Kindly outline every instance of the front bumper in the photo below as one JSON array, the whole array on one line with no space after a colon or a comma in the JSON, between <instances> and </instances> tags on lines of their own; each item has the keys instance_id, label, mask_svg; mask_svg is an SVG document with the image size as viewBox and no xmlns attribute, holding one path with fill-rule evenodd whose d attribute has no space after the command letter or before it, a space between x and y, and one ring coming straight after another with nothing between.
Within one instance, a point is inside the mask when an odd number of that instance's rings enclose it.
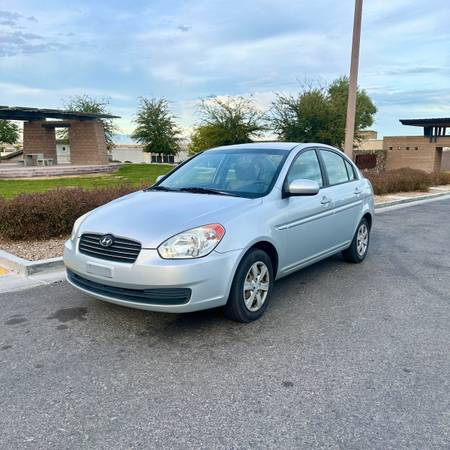
<instances>
[{"instance_id":1,"label":"front bumper","mask_svg":"<svg viewBox=\"0 0 450 450\"><path fill-rule=\"evenodd\" d=\"M64 252L64 262L68 271L67 281L78 289L96 298L120 305L144 310L180 313L212 308L224 305L227 300L235 271L240 258L240 251L235 251L224 253L213 252L204 258L185 260L166 260L161 258L156 250L142 249L137 259L133 264L116 262L95 258L78 252L78 241L69 240L65 243ZM189 298L183 302L169 303L164 295L159 302L157 293L183 289L190 292ZM126 293L142 291L151 293L150 297L142 300L134 300Z\"/></svg>"}]
</instances>

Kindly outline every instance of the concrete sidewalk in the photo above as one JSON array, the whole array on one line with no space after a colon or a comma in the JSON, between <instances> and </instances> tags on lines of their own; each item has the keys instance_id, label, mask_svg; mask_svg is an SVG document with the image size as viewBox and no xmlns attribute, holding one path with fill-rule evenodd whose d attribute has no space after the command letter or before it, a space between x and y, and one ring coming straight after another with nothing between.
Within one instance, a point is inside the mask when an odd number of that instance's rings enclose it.
<instances>
[{"instance_id":1,"label":"concrete sidewalk","mask_svg":"<svg viewBox=\"0 0 450 450\"><path fill-rule=\"evenodd\" d=\"M52 271L44 273L33 275L26 277L15 272L9 271L0 267L0 293L4 293L18 291L44 285L48 285L65 279L65 271L63 270Z\"/></svg>"},{"instance_id":2,"label":"concrete sidewalk","mask_svg":"<svg viewBox=\"0 0 450 450\"><path fill-rule=\"evenodd\" d=\"M428 192L421 192L417 191L407 192L402 192L383 195L374 195L376 207L381 207L398 203L398 204L406 202L426 199L433 198L450 194L450 185L442 185L440 186L435 186L430 188Z\"/></svg>"}]
</instances>

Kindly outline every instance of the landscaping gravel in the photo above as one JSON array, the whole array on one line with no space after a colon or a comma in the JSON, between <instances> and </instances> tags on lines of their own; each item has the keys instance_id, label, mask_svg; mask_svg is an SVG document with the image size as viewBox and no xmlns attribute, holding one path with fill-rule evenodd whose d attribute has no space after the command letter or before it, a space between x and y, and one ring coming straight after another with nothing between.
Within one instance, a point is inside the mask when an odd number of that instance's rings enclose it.
<instances>
[{"instance_id":1,"label":"landscaping gravel","mask_svg":"<svg viewBox=\"0 0 450 450\"><path fill-rule=\"evenodd\" d=\"M0 237L0 250L4 250L17 256L33 261L62 256L64 243L69 238L67 236L45 240L19 241L11 241ZM450 185L444 185L442 186L434 187L430 188L428 192L402 192L379 196L375 196L375 202L378 204L409 197L419 197L433 193L437 193L450 192Z\"/></svg>"},{"instance_id":2,"label":"landscaping gravel","mask_svg":"<svg viewBox=\"0 0 450 450\"><path fill-rule=\"evenodd\" d=\"M0 249L8 252L25 259L33 261L62 256L64 243L69 237L65 236L46 240L18 241L11 241L0 238Z\"/></svg>"}]
</instances>

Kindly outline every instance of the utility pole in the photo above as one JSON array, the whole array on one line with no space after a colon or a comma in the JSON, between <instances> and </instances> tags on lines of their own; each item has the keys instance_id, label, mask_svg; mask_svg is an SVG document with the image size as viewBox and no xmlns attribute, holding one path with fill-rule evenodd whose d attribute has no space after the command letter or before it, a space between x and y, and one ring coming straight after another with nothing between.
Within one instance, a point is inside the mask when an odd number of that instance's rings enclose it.
<instances>
[{"instance_id":1,"label":"utility pole","mask_svg":"<svg viewBox=\"0 0 450 450\"><path fill-rule=\"evenodd\" d=\"M355 116L356 106L357 84L359 59L360 39L361 29L362 7L363 0L355 0L355 6L353 32L351 59L348 96L347 111L345 136L344 151L351 159L353 156L353 144L354 138Z\"/></svg>"}]
</instances>

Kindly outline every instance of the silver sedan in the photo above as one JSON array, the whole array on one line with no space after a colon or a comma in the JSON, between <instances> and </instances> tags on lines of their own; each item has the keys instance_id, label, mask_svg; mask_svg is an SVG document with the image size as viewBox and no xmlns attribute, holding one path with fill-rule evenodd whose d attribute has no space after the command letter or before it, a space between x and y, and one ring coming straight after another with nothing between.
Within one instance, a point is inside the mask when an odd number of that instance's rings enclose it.
<instances>
[{"instance_id":1,"label":"silver sedan","mask_svg":"<svg viewBox=\"0 0 450 450\"><path fill-rule=\"evenodd\" d=\"M227 316L238 321L248 322L259 318L268 306L274 281L339 252L348 262L359 263L366 257L374 214L373 191L370 183L341 151L323 144L271 143L254 143L214 148L196 155L177 167L149 188L120 198L96 209L79 218L74 226L71 238L65 243L64 260L67 270L67 279L73 286L99 299L125 306L147 310L179 313L223 306Z\"/></svg>"}]
</instances>

